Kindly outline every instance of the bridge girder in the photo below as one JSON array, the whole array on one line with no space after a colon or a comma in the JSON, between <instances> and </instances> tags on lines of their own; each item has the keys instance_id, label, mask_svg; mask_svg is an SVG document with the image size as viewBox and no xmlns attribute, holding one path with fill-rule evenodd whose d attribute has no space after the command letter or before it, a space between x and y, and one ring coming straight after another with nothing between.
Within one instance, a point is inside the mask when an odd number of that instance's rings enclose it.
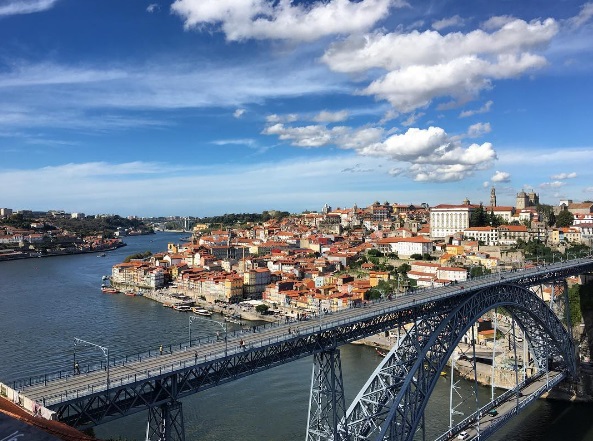
<instances>
[{"instance_id":1,"label":"bridge girder","mask_svg":"<svg viewBox=\"0 0 593 441\"><path fill-rule=\"evenodd\" d=\"M550 358L563 363L563 367L573 376L576 372L576 363L574 347L571 339L560 321L544 302L528 289L514 284L503 284L478 291L460 303L446 300L430 308L423 304L417 312L419 320L400 342L385 358L367 382L348 410L346 419L341 426L344 440L412 440L420 423L429 398L445 365L465 333L485 312L497 307L504 307L513 315L525 334L535 356L538 367L543 368Z\"/></svg>"}]
</instances>

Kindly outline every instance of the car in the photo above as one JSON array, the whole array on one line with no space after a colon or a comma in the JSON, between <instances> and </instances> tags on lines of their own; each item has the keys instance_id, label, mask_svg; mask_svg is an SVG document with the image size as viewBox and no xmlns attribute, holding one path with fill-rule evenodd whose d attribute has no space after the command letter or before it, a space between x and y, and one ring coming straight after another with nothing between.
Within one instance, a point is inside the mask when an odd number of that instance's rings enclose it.
<instances>
[{"instance_id":1,"label":"car","mask_svg":"<svg viewBox=\"0 0 593 441\"><path fill-rule=\"evenodd\" d=\"M496 409L492 409L487 412L488 415L494 417L498 415L498 413Z\"/></svg>"},{"instance_id":2,"label":"car","mask_svg":"<svg viewBox=\"0 0 593 441\"><path fill-rule=\"evenodd\" d=\"M469 433L467 431L463 431L458 434L457 439L462 440L467 440L469 437Z\"/></svg>"}]
</instances>

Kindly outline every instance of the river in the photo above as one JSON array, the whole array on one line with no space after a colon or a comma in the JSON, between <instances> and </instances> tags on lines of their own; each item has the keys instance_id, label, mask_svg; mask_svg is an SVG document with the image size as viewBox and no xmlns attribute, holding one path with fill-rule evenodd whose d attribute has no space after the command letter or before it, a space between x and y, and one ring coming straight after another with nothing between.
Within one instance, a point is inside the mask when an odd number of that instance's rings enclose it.
<instances>
[{"instance_id":1,"label":"river","mask_svg":"<svg viewBox=\"0 0 593 441\"><path fill-rule=\"evenodd\" d=\"M149 250L153 252L165 251L168 242L179 242L181 233L159 233L155 235L124 238L128 246L106 253L105 257L89 254L0 262L0 341L3 347L0 362L0 380L8 382L15 379L71 367L74 348L74 337L108 347L113 356L157 348L162 344L179 343L188 339L188 315L171 310L145 298L103 294L100 290L101 276L110 274L112 265L119 263L128 255ZM297 441L305 438L312 360L306 358L196 394L183 400L186 440L223 441L233 440L256 441ZM593 441L593 429L589 419L593 406L539 400L511 422L491 440L550 440ZM380 360L372 348L355 345L341 347L341 354L347 405L351 402ZM427 440L445 430L449 416L449 382L441 377L433 394L426 415ZM146 411L95 427L95 434L102 439L142 440L146 424ZM77 359L81 364L101 361L103 355L98 349L77 347ZM460 382L460 392L465 401L459 409L467 411L475 406L471 383ZM192 337L215 334L216 330L206 323L195 321L192 325ZM481 387L478 393L481 401L489 396L490 389Z\"/></svg>"}]
</instances>

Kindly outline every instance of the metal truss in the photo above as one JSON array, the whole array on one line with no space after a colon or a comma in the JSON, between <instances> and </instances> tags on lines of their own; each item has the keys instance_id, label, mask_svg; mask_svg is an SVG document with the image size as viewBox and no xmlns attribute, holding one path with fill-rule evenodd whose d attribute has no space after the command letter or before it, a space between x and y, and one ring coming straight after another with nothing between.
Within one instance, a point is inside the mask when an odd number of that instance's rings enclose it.
<instances>
[{"instance_id":1,"label":"metal truss","mask_svg":"<svg viewBox=\"0 0 593 441\"><path fill-rule=\"evenodd\" d=\"M345 418L346 411L340 355L338 348L315 354L312 374L311 391L307 428L307 441L339 440L338 429L338 423Z\"/></svg>"},{"instance_id":2,"label":"metal truss","mask_svg":"<svg viewBox=\"0 0 593 441\"><path fill-rule=\"evenodd\" d=\"M182 403L178 401L164 403L157 407L153 407L149 408L148 422L145 441L185 441L184 425L182 407Z\"/></svg>"},{"instance_id":3,"label":"metal truss","mask_svg":"<svg viewBox=\"0 0 593 441\"><path fill-rule=\"evenodd\" d=\"M181 368L177 371L145 379L119 386L112 382L110 390L72 398L51 406L61 421L79 428L87 428L179 399L197 392L302 358L314 355L340 345L391 329L401 324L411 322L416 315L415 309L410 308L384 312L380 315L371 315L363 320L348 321L338 326L297 336L284 340L212 360Z\"/></svg>"},{"instance_id":4,"label":"metal truss","mask_svg":"<svg viewBox=\"0 0 593 441\"><path fill-rule=\"evenodd\" d=\"M537 364L540 369L547 369L550 359L560 370L566 370L572 375L576 375L576 364L574 348L570 337L560 321L544 302L528 289L514 284L504 284L486 288L473 294L457 304L444 301L429 310L421 307L418 313L421 318L399 343L398 347L393 348L373 374L348 410L346 420L341 423L342 440L412 440L420 423L429 398L446 363L467 330L486 312L496 307L504 307L513 315L529 341Z\"/></svg>"},{"instance_id":5,"label":"metal truss","mask_svg":"<svg viewBox=\"0 0 593 441\"><path fill-rule=\"evenodd\" d=\"M396 421L402 434L413 433L425 405L424 401L432 390L432 385L456 342L480 314L497 306L504 307L514 314L519 325L530 339L531 349L538 367L548 366L548 361L563 358L566 365L573 372L575 353L562 325L543 302L527 288L593 270L593 259L584 260L543 268L535 272L517 272L505 274L506 280L487 280L479 287L453 288L419 293L404 305L386 302L383 308L361 308L358 315L307 329L303 326L303 333L261 342L255 347L191 365L184 365L150 377L131 374L125 382L111 381L108 390L88 390L62 397L59 402L47 403L46 407L54 410L61 421L79 428L87 428L167 403L175 402L188 395L302 358L334 349L338 346L412 322L416 323L413 332L401 340L399 349L384 361L386 370L379 379L374 377L369 380L369 396L357 401L373 403L362 410L362 403L353 410L351 420L356 425L355 434L365 440L378 431L395 431L396 424L384 424L388 421ZM29 379L21 387L47 382L47 376L41 376L33 382ZM397 416L393 406L396 402L403 405ZM345 434L347 430L342 423L340 433ZM381 419L374 419L376 415L382 415Z\"/></svg>"}]
</instances>

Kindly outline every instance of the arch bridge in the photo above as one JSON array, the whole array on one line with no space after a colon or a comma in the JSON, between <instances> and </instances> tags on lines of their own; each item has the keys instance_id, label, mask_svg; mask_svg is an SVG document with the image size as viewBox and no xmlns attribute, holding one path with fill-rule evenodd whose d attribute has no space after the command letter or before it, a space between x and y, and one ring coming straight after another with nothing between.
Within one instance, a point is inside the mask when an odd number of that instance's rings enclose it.
<instances>
[{"instance_id":1,"label":"arch bridge","mask_svg":"<svg viewBox=\"0 0 593 441\"><path fill-rule=\"evenodd\" d=\"M314 356L307 433L307 441L344 440L412 440L424 427L423 415L438 378L458 344L478 318L493 309L504 309L525 336L532 363L530 370L533 374L519 382L514 390L518 404L499 422L504 422L532 399L566 377L574 377L576 373L576 352L570 335L568 315L560 320L554 312L552 304L546 304L538 295L538 287L550 283L563 285L566 294L566 278L593 270L593 259L583 258L546 266L486 276L454 285L422 290L371 304L367 307L351 308L301 323L265 327L258 332L233 335L195 347L191 341L168 353L117 360L108 358L108 364L77 375L73 373L46 374L12 383L20 395L53 411L58 419L79 428L90 427L148 409L149 413L146 440L185 440L181 398L303 357ZM338 346L413 323L384 359L347 410L345 403ZM498 406L507 395L502 394L462 424L452 425L441 438L447 440L461 430L479 421L489 407ZM519 390L544 378L546 384L519 401ZM488 429L478 433L483 439L499 426L491 423Z\"/></svg>"}]
</instances>

